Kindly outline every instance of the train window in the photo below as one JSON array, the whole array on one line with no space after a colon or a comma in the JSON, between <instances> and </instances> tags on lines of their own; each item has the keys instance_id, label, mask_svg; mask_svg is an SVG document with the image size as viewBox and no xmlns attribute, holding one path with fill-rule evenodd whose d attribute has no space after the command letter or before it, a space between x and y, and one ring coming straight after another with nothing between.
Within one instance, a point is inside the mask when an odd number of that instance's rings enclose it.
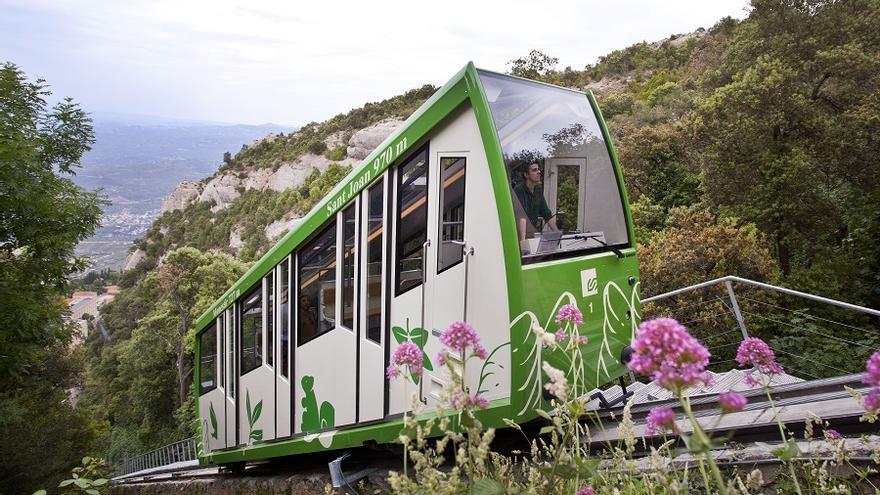
<instances>
[{"instance_id":1,"label":"train window","mask_svg":"<svg viewBox=\"0 0 880 495\"><path fill-rule=\"evenodd\" d=\"M463 250L461 244L464 240L465 174L466 158L440 158L441 178L440 199L441 211L440 216L438 258L438 273L443 271L461 262L463 257Z\"/></svg>"},{"instance_id":2,"label":"train window","mask_svg":"<svg viewBox=\"0 0 880 495\"><path fill-rule=\"evenodd\" d=\"M237 343L236 338L236 321L235 304L226 312L228 319L227 325L228 345L228 359L227 359L229 370L229 385L228 389L230 398L234 399L235 397L237 378L236 380L237 366L235 359Z\"/></svg>"},{"instance_id":3,"label":"train window","mask_svg":"<svg viewBox=\"0 0 880 495\"><path fill-rule=\"evenodd\" d=\"M376 343L381 343L382 301L382 288L383 266L382 260L384 221L384 177L368 190L367 209L368 213L367 226L368 233L367 256L367 288L366 305L367 309L366 338Z\"/></svg>"},{"instance_id":4,"label":"train window","mask_svg":"<svg viewBox=\"0 0 880 495\"><path fill-rule=\"evenodd\" d=\"M342 323L344 327L353 330L354 315L355 283L355 273L357 248L356 247L356 225L355 204L352 204L342 212L343 230L343 250L342 273Z\"/></svg>"},{"instance_id":5,"label":"train window","mask_svg":"<svg viewBox=\"0 0 880 495\"><path fill-rule=\"evenodd\" d=\"M480 78L485 90L508 172L520 246L524 263L629 245L623 202L614 167L596 115L587 96L581 93L547 85L480 71Z\"/></svg>"},{"instance_id":6,"label":"train window","mask_svg":"<svg viewBox=\"0 0 880 495\"><path fill-rule=\"evenodd\" d=\"M279 283L280 289L279 297L280 301L280 337L281 343L280 347L281 357L281 375L288 378L289 346L289 267L290 257L281 262L280 279Z\"/></svg>"},{"instance_id":7,"label":"train window","mask_svg":"<svg viewBox=\"0 0 880 495\"><path fill-rule=\"evenodd\" d=\"M240 320L242 336L240 354L241 376L262 365L262 342L263 320L262 295L262 284L258 284L254 290L243 298L241 305L241 315Z\"/></svg>"},{"instance_id":8,"label":"train window","mask_svg":"<svg viewBox=\"0 0 880 495\"><path fill-rule=\"evenodd\" d=\"M200 335L200 394L204 394L212 390L216 387L216 379L217 375L216 371L217 343L217 325L213 325Z\"/></svg>"},{"instance_id":9,"label":"train window","mask_svg":"<svg viewBox=\"0 0 880 495\"><path fill-rule=\"evenodd\" d=\"M275 304L275 297L274 270L265 278L267 303L266 308L267 313L266 324L267 333L266 344L267 352L266 356L267 362L270 366L274 365L274 326Z\"/></svg>"},{"instance_id":10,"label":"train window","mask_svg":"<svg viewBox=\"0 0 880 495\"><path fill-rule=\"evenodd\" d=\"M335 304L337 248L336 221L332 220L314 239L304 245L300 252L299 271L299 297L298 342L300 346L335 327Z\"/></svg>"},{"instance_id":11,"label":"train window","mask_svg":"<svg viewBox=\"0 0 880 495\"><path fill-rule=\"evenodd\" d=\"M427 147L424 147L401 166L398 171L397 191L398 193L397 230L396 294L400 295L410 289L421 285L423 274L423 250L427 235L427 206L428 156Z\"/></svg>"},{"instance_id":12,"label":"train window","mask_svg":"<svg viewBox=\"0 0 880 495\"><path fill-rule=\"evenodd\" d=\"M221 313L219 317L216 319L217 329L217 335L220 341L219 348L220 350L218 356L218 367L217 380L219 386L223 387L225 382L225 326L225 322L224 313Z\"/></svg>"}]
</instances>

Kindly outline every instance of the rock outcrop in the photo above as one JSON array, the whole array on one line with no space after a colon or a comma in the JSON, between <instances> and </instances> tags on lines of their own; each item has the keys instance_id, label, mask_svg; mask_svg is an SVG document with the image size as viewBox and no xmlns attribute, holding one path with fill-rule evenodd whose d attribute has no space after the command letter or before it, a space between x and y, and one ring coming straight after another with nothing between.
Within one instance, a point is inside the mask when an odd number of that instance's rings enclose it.
<instances>
[{"instance_id":1,"label":"rock outcrop","mask_svg":"<svg viewBox=\"0 0 880 495\"><path fill-rule=\"evenodd\" d=\"M359 161L365 158L395 130L404 122L401 120L392 118L383 120L371 126L354 133L348 143L347 154L349 158Z\"/></svg>"},{"instance_id":2,"label":"rock outcrop","mask_svg":"<svg viewBox=\"0 0 880 495\"><path fill-rule=\"evenodd\" d=\"M198 183L190 181L182 181L175 189L172 193L163 199L160 210L160 216L164 213L185 208L199 197L201 193L201 189Z\"/></svg>"},{"instance_id":3,"label":"rock outcrop","mask_svg":"<svg viewBox=\"0 0 880 495\"><path fill-rule=\"evenodd\" d=\"M122 271L127 271L133 269L142 261L146 258L146 252L140 249L136 249L128 254L123 262Z\"/></svg>"},{"instance_id":4,"label":"rock outcrop","mask_svg":"<svg viewBox=\"0 0 880 495\"><path fill-rule=\"evenodd\" d=\"M273 242L287 233L296 225L301 222L301 218L298 216L294 216L288 219L283 218L272 223L266 226L264 232L267 239Z\"/></svg>"},{"instance_id":5,"label":"rock outcrop","mask_svg":"<svg viewBox=\"0 0 880 495\"><path fill-rule=\"evenodd\" d=\"M228 174L220 174L211 179L205 186L199 198L199 201L213 203L210 211L215 212L226 207L231 202L240 195L239 189L242 185L242 181L236 175Z\"/></svg>"},{"instance_id":6,"label":"rock outcrop","mask_svg":"<svg viewBox=\"0 0 880 495\"><path fill-rule=\"evenodd\" d=\"M244 242L242 236L241 226L237 225L231 230L228 244L230 249L236 257L239 253L240 255L241 250L244 246Z\"/></svg>"}]
</instances>

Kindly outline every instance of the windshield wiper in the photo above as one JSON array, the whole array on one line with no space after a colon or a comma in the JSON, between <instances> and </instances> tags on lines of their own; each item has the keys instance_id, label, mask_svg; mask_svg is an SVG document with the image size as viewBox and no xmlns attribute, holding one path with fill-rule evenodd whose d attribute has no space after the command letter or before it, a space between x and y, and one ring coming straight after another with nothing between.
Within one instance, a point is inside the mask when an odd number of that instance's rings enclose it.
<instances>
[{"instance_id":1,"label":"windshield wiper","mask_svg":"<svg viewBox=\"0 0 880 495\"><path fill-rule=\"evenodd\" d=\"M599 237L602 234L576 234L567 238L578 240L594 240L603 246L611 250L619 259L623 259L626 256L619 249L606 243L606 242Z\"/></svg>"}]
</instances>

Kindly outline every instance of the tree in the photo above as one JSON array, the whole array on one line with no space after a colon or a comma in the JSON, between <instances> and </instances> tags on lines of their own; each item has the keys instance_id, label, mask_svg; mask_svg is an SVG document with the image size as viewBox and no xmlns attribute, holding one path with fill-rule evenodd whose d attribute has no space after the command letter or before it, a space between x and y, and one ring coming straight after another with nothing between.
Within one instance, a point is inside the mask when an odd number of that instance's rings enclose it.
<instances>
[{"instance_id":1,"label":"tree","mask_svg":"<svg viewBox=\"0 0 880 495\"><path fill-rule=\"evenodd\" d=\"M510 74L530 79L542 79L550 75L554 70L559 61L557 57L552 57L538 50L531 50L527 56L515 59L508 62L510 70Z\"/></svg>"},{"instance_id":2,"label":"tree","mask_svg":"<svg viewBox=\"0 0 880 495\"><path fill-rule=\"evenodd\" d=\"M65 310L63 298L68 275L85 267L85 259L74 257L74 249L78 242L92 235L98 227L103 201L98 194L81 190L67 176L72 175L80 159L94 141L90 118L68 97L48 110L45 99L50 93L42 79L31 83L14 64L6 63L0 66L0 302L0 321L4 322L0 334L0 380L7 380L18 375L28 367L31 358L40 350L68 334L61 317Z\"/></svg>"}]
</instances>

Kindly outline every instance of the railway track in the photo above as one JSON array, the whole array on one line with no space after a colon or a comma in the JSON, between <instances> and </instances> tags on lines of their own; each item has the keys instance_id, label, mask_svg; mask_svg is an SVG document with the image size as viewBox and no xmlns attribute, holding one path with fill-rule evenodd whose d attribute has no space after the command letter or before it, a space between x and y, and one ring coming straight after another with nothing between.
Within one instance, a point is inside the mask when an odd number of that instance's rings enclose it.
<instances>
[{"instance_id":1,"label":"railway track","mask_svg":"<svg viewBox=\"0 0 880 495\"><path fill-rule=\"evenodd\" d=\"M719 449L716 455L720 464L731 466L772 466L779 462L767 449L756 447L757 442L780 442L779 430L767 396L761 388L741 391L750 401L743 411L721 416L715 393L692 396L691 404L694 414L707 432L737 445L736 449ZM839 377L808 381L796 381L775 386L771 390L778 417L797 438L801 438L807 419L812 414L820 417L843 435L851 437L877 431L876 425L860 422L862 408L843 388L864 389L860 375L848 375ZM235 483L257 480L283 480L287 482L294 478L323 486L331 482L326 465L340 454L331 452L277 459L250 464L246 468L233 473L215 466L203 466L194 461L179 463L114 478L115 485L176 484L198 480ZM624 406L623 402L611 408L596 408L590 420L591 435L584 441L590 450L599 452L621 440L619 424ZM346 462L346 471L369 470L374 472L373 483L381 483L388 471L401 468L401 454L388 448L365 448L351 450L351 461ZM641 397L654 399L632 404L631 413L635 438L645 438L637 443L636 458L645 455L650 447L658 445L671 437L644 437L645 420L651 408L668 406L681 415L681 406L676 399L660 399L643 392ZM500 431L493 446L496 451L509 454L514 450L524 450L525 440L517 431ZM854 463L871 463L870 448L856 438L850 438L847 447ZM819 459L826 448L823 441L802 442L801 451ZM535 437L543 423L533 422L522 427L528 436ZM604 392L611 401L623 391L617 386ZM677 423L683 432L691 431L688 423L682 420ZM687 463L689 455L685 454L673 461ZM880 446L880 437L875 436L873 449ZM640 384L627 390L651 386ZM816 435L821 436L821 428L816 428Z\"/></svg>"}]
</instances>

